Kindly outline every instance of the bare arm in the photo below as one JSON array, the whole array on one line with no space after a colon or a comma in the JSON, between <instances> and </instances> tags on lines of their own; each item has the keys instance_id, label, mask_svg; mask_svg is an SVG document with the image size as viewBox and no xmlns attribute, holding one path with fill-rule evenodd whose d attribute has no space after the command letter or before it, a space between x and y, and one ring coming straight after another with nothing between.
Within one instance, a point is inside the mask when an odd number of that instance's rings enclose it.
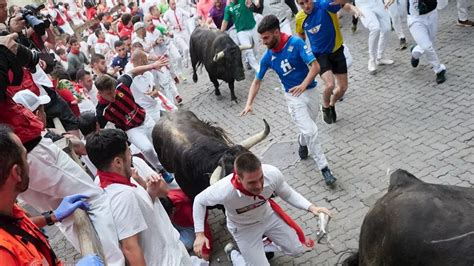
<instances>
[{"instance_id":1,"label":"bare arm","mask_svg":"<svg viewBox=\"0 0 474 266\"><path fill-rule=\"evenodd\" d=\"M144 266L146 265L144 256L141 248L139 242L139 238L138 234L134 235L119 241L121 245L121 249L128 263L127 262L128 265L139 266Z\"/></svg>"},{"instance_id":2,"label":"bare arm","mask_svg":"<svg viewBox=\"0 0 474 266\"><path fill-rule=\"evenodd\" d=\"M225 32L227 28L228 24L228 22L224 20L223 20L221 25L221 29L219 29L223 32Z\"/></svg>"},{"instance_id":3,"label":"bare arm","mask_svg":"<svg viewBox=\"0 0 474 266\"><path fill-rule=\"evenodd\" d=\"M242 111L240 115L242 116L248 114L246 113L252 112L252 106L255 98L260 88L261 84L261 80L255 79L254 80L250 88L248 97L245 109Z\"/></svg>"},{"instance_id":4,"label":"bare arm","mask_svg":"<svg viewBox=\"0 0 474 266\"><path fill-rule=\"evenodd\" d=\"M47 225L46 219L45 217L41 215L41 216L30 217L30 219L36 226L41 228ZM54 213L51 214L51 219L54 223L58 222Z\"/></svg>"}]
</instances>

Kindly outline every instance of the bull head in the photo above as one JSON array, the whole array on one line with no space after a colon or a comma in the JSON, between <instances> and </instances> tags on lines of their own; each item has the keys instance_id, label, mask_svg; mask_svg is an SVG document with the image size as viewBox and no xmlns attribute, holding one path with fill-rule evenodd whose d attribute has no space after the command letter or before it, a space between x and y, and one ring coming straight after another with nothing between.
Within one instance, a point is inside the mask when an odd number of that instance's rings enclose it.
<instances>
[{"instance_id":1,"label":"bull head","mask_svg":"<svg viewBox=\"0 0 474 266\"><path fill-rule=\"evenodd\" d=\"M243 141L238 145L240 145L247 149L249 149L257 144L263 140L267 137L270 131L270 127L265 119L263 119L265 126L264 130L250 137ZM210 185L212 185L223 177L224 171L224 170L221 166L217 166L215 170L213 172L210 178Z\"/></svg>"}]
</instances>

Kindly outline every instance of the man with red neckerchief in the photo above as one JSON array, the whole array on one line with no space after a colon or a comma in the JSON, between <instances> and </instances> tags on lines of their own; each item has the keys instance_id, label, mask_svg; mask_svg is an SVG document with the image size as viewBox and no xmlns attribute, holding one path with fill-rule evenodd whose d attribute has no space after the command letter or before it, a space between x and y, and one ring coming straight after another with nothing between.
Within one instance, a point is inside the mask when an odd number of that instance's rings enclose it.
<instances>
[{"instance_id":1,"label":"man with red neckerchief","mask_svg":"<svg viewBox=\"0 0 474 266\"><path fill-rule=\"evenodd\" d=\"M194 198L193 214L196 237L194 248L196 255L201 256L202 246L210 244L204 234L204 220L207 206L223 205L226 211L227 226L239 248L241 253L226 246L226 252L234 265L270 265L265 255L264 245L261 238L265 235L286 254L295 256L313 248L314 242L310 239L306 238L301 228L270 198L275 194L294 207L311 212L317 217L322 212L329 215L328 209L321 207L316 207L300 194L292 189L285 181L281 172L276 167L269 165L262 165L259 159L253 154L249 152L237 157L234 164L235 170L234 174L227 176L206 189Z\"/></svg>"},{"instance_id":2,"label":"man with red neckerchief","mask_svg":"<svg viewBox=\"0 0 474 266\"><path fill-rule=\"evenodd\" d=\"M268 69L272 69L277 73L284 88L284 94L292 120L300 131L298 138L299 148L298 152L301 159L306 159L309 153L313 158L322 175L326 185L330 186L334 184L336 180L331 171L318 137L318 129L315 119L317 118L319 109L318 107L319 97L316 87L317 83L314 79L321 69L313 54L302 39L298 37L285 34L280 28L280 22L276 16L270 15L264 17L258 27L258 32L260 33L263 44L267 46L267 50L261 58L259 69L250 88L246 106L240 116L252 112L254 100L259 90L265 74Z\"/></svg>"}]
</instances>

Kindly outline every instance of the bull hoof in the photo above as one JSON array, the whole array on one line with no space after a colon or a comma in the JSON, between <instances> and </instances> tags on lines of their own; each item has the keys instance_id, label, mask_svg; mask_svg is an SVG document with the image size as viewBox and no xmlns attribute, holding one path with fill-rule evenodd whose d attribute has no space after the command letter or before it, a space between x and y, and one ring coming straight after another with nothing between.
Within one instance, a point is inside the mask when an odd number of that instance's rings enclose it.
<instances>
[{"instance_id":1,"label":"bull hoof","mask_svg":"<svg viewBox=\"0 0 474 266\"><path fill-rule=\"evenodd\" d=\"M237 105L238 103L238 99L235 97L234 97L230 100L236 103Z\"/></svg>"}]
</instances>

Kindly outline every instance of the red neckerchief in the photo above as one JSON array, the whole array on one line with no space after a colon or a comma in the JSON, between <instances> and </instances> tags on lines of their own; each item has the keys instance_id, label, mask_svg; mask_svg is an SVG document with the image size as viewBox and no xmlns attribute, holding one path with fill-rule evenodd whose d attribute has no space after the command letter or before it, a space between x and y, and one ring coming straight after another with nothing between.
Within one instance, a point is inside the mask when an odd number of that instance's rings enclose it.
<instances>
[{"instance_id":1,"label":"red neckerchief","mask_svg":"<svg viewBox=\"0 0 474 266\"><path fill-rule=\"evenodd\" d=\"M295 230L300 241L304 246L309 247L314 247L314 240L310 239L311 238L306 238L304 233L300 226L287 214L284 211L273 199L269 198L268 200L273 211L280 216L280 218L292 228ZM231 182L235 189L239 191L244 195L265 200L267 200L263 196L259 195L255 195L246 190L238 179L235 169L233 175Z\"/></svg>"},{"instance_id":2,"label":"red neckerchief","mask_svg":"<svg viewBox=\"0 0 474 266\"><path fill-rule=\"evenodd\" d=\"M286 34L287 33L281 32L280 42L278 44L276 48L270 49L275 53L277 53L281 51L284 47L288 41L291 36Z\"/></svg>"},{"instance_id":3,"label":"red neckerchief","mask_svg":"<svg viewBox=\"0 0 474 266\"><path fill-rule=\"evenodd\" d=\"M130 179L118 174L109 172L106 172L99 170L96 172L100 179L100 186L101 188L105 188L109 185L114 184L121 184L133 187L137 187L136 186L135 184L131 183Z\"/></svg>"},{"instance_id":4,"label":"red neckerchief","mask_svg":"<svg viewBox=\"0 0 474 266\"><path fill-rule=\"evenodd\" d=\"M99 40L98 38L97 43L105 43L105 40Z\"/></svg>"},{"instance_id":5,"label":"red neckerchief","mask_svg":"<svg viewBox=\"0 0 474 266\"><path fill-rule=\"evenodd\" d=\"M79 49L75 47L71 47L71 48L70 52L76 55L78 55L80 53L80 49Z\"/></svg>"}]
</instances>

